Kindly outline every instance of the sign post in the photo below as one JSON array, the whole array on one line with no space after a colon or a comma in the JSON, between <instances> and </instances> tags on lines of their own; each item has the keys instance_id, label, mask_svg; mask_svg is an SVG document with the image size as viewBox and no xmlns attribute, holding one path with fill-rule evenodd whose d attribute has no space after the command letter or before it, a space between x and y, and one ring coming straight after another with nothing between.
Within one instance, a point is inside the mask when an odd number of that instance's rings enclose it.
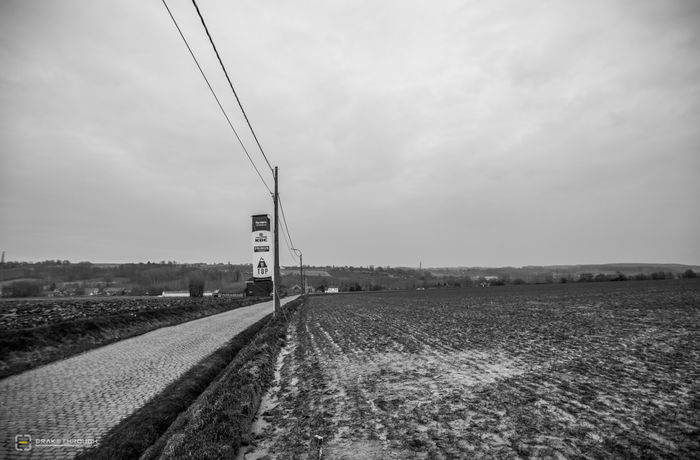
<instances>
[{"instance_id":1,"label":"sign post","mask_svg":"<svg viewBox=\"0 0 700 460\"><path fill-rule=\"evenodd\" d=\"M262 282L269 283L272 281L273 266L272 255L272 247L270 217L266 214L252 215L252 245L253 251L252 255L253 275L254 284Z\"/></svg>"},{"instance_id":2,"label":"sign post","mask_svg":"<svg viewBox=\"0 0 700 460\"><path fill-rule=\"evenodd\" d=\"M279 284L281 279L279 268L279 231L278 206L279 202L278 189L278 168L274 167L274 192L273 196L274 208L274 233L271 235L270 217L268 214L252 215L253 247L253 283L264 282L268 285L272 284L273 306L273 316L275 316L280 309L280 293ZM271 245L274 252L271 255ZM272 237L275 241L270 241Z\"/></svg>"}]
</instances>

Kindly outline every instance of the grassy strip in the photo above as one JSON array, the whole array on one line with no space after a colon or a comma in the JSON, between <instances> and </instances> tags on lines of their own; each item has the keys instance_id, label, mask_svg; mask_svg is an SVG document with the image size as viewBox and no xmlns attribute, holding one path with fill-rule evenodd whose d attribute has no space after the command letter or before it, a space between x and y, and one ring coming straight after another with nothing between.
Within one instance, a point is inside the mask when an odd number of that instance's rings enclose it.
<instances>
[{"instance_id":1,"label":"grassy strip","mask_svg":"<svg viewBox=\"0 0 700 460\"><path fill-rule=\"evenodd\" d=\"M180 459L235 458L241 446L247 444L251 424L259 407L262 396L273 380L276 358L282 346L284 346L289 314L303 303L304 299L300 298L284 306L286 313L269 322L233 360L214 383L185 411L178 418L161 438L143 454L141 460L168 459Z\"/></svg>"},{"instance_id":2,"label":"grassy strip","mask_svg":"<svg viewBox=\"0 0 700 460\"><path fill-rule=\"evenodd\" d=\"M5 330L0 337L0 378L2 378L121 340L143 334L161 327L177 325L188 321L250 305L269 298L255 299L233 299L223 302L195 302L169 308L106 315L61 322L29 329Z\"/></svg>"}]
</instances>

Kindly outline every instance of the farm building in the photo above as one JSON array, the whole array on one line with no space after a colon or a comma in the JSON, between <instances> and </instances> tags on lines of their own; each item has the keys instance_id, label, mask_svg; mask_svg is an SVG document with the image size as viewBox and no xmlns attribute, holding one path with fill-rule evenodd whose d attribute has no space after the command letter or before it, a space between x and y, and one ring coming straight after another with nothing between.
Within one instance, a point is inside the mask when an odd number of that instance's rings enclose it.
<instances>
[{"instance_id":1,"label":"farm building","mask_svg":"<svg viewBox=\"0 0 700 460\"><path fill-rule=\"evenodd\" d=\"M190 295L189 291L163 291L160 297L189 297Z\"/></svg>"},{"instance_id":2,"label":"farm building","mask_svg":"<svg viewBox=\"0 0 700 460\"><path fill-rule=\"evenodd\" d=\"M214 291L214 296L217 297L242 297L246 296L244 291L228 289L221 289L223 290Z\"/></svg>"},{"instance_id":3,"label":"farm building","mask_svg":"<svg viewBox=\"0 0 700 460\"><path fill-rule=\"evenodd\" d=\"M190 297L190 291L163 291L160 297ZM205 297L219 296L219 291L205 291L202 295Z\"/></svg>"},{"instance_id":4,"label":"farm building","mask_svg":"<svg viewBox=\"0 0 700 460\"><path fill-rule=\"evenodd\" d=\"M110 296L123 295L128 294L127 290L125 288L115 287L111 287L109 288L105 288L103 291L105 295Z\"/></svg>"},{"instance_id":5,"label":"farm building","mask_svg":"<svg viewBox=\"0 0 700 460\"><path fill-rule=\"evenodd\" d=\"M327 293L337 293L339 292L339 288L337 287L327 287L325 291Z\"/></svg>"}]
</instances>

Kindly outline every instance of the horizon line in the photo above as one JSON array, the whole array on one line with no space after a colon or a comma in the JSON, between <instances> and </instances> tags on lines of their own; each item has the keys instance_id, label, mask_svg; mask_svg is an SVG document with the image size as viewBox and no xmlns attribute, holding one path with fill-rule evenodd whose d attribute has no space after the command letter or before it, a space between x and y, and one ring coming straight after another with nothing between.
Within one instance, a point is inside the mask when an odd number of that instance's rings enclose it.
<instances>
[{"instance_id":1,"label":"horizon line","mask_svg":"<svg viewBox=\"0 0 700 460\"><path fill-rule=\"evenodd\" d=\"M643 266L654 266L673 265L700 268L700 264L673 262L600 262L596 263L564 263L542 264L510 265L457 265L423 266L421 270L438 269L519 269L533 267L562 267L620 265ZM68 259L45 259L43 260L10 260L4 261L4 264L16 263L23 264L35 264L57 260L61 262L69 262L70 264L89 263L93 265L116 265L139 264L157 264L194 265L253 265L249 262L243 263L230 262L190 262L169 260L154 261L106 262L95 262L84 260L75 262ZM350 267L355 268L374 267L375 269L379 267L421 269L418 265L414 266L406 265L379 265L375 264L359 265L339 264L313 265L305 264L304 267L312 267L325 268L330 267L339 268ZM280 264L280 267L298 267L298 264Z\"/></svg>"}]
</instances>

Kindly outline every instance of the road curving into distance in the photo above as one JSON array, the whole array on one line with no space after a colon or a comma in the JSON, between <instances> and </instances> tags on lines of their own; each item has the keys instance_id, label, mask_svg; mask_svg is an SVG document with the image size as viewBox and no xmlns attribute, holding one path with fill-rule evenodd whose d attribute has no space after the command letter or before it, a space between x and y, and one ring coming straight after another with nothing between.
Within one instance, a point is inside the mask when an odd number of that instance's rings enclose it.
<instances>
[{"instance_id":1,"label":"road curving into distance","mask_svg":"<svg viewBox=\"0 0 700 460\"><path fill-rule=\"evenodd\" d=\"M134 412L205 357L222 346L230 339L272 312L272 300L176 325L162 328L13 376L0 381L0 431L2 435L0 458L46 458L71 459L81 451L78 446L97 441L122 420ZM16 435L29 435L31 439L31 451L18 451L27 444L17 445ZM291 296L280 300L284 305L299 296Z\"/></svg>"}]
</instances>

